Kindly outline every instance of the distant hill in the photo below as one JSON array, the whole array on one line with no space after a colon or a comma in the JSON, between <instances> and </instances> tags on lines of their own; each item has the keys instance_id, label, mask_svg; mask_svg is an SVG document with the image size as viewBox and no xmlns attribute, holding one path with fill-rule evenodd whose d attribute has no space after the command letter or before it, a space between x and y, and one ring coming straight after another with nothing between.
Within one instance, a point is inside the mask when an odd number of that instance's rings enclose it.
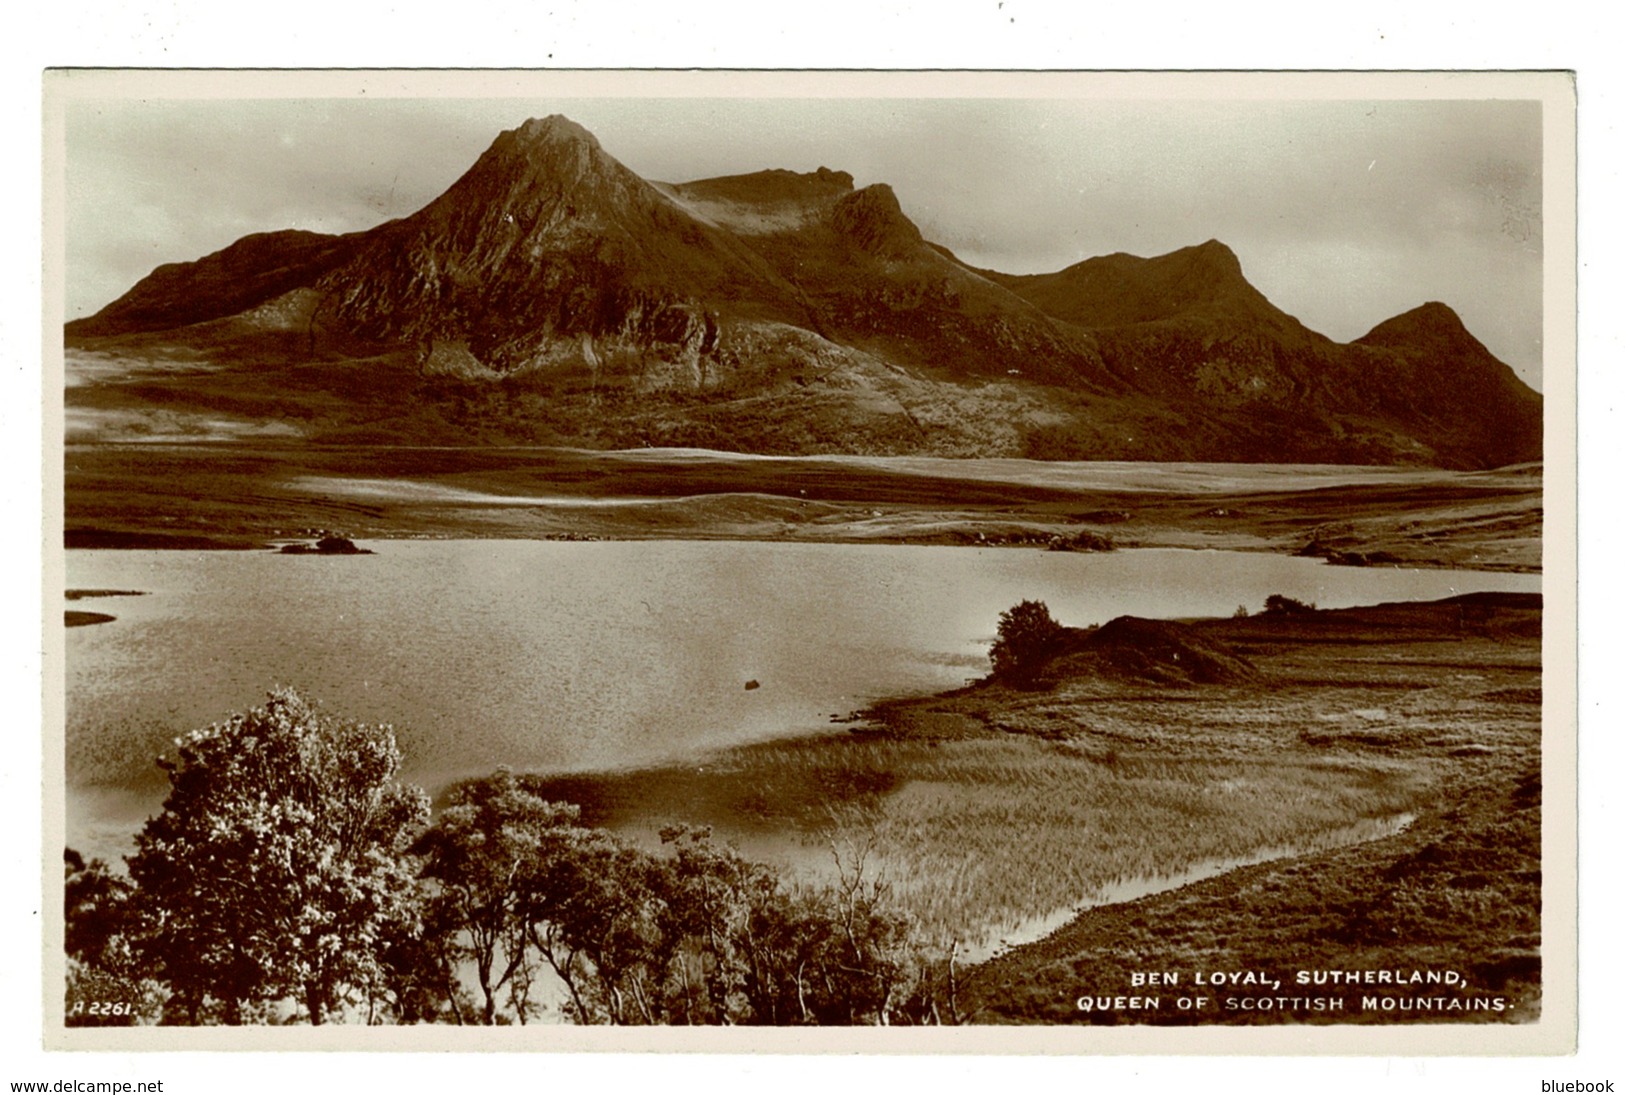
<instances>
[{"instance_id":1,"label":"distant hill","mask_svg":"<svg viewBox=\"0 0 1625 1095\"><path fill-rule=\"evenodd\" d=\"M606 448L661 443L768 452L849 452L1089 458L1500 465L1541 459L1541 399L1470 335L1445 305L1427 304L1342 345L1278 310L1246 280L1238 256L1217 240L1153 258L1105 255L1050 274L1019 276L972 268L925 239L885 184L857 189L848 173L771 171L677 184L647 181L618 162L582 127L555 115L507 131L443 194L412 215L343 237L291 231L253 235L195 262L162 266L96 315L66 325L70 351L133 365L127 375L103 369L77 398L127 429L184 429L193 418L275 421L309 440L564 443ZM140 370L143 359L207 361L206 370Z\"/></svg>"}]
</instances>

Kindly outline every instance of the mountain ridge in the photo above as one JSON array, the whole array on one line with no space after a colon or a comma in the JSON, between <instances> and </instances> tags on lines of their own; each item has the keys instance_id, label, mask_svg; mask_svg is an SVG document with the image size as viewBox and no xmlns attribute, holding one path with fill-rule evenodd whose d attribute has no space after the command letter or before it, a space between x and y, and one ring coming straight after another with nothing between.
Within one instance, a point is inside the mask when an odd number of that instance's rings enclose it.
<instances>
[{"instance_id":1,"label":"mountain ridge","mask_svg":"<svg viewBox=\"0 0 1625 1095\"><path fill-rule=\"evenodd\" d=\"M1211 459L1399 463L1481 467L1540 459L1540 399L1436 301L1388 319L1354 342L1336 343L1278 309L1246 279L1240 258L1217 239L1146 259L1119 253L1083 260L1051 274L1015 275L973 268L924 236L887 183L858 187L846 171L774 169L682 183L649 182L615 159L588 130L557 114L504 131L448 189L413 214L340 237L295 231L254 234L195 262L163 265L94 315L64 326L70 344L170 340L233 365L225 338L283 329L286 355L404 354L433 391L402 392L402 400L452 398L436 374L455 373L465 384L522 382L537 393L530 425L512 405L475 434L621 443L655 421L663 437L693 441L724 433L732 447L825 452L844 435L860 450L1065 458ZM609 392L629 424L582 422L586 406L602 407ZM985 419L1000 404L1010 420Z\"/></svg>"}]
</instances>

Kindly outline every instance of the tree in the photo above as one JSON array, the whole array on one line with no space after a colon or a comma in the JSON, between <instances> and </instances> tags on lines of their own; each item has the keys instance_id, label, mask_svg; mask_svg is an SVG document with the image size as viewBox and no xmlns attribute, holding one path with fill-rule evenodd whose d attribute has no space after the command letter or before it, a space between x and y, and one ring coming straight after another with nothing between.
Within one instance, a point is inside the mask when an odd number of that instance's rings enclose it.
<instances>
[{"instance_id":1,"label":"tree","mask_svg":"<svg viewBox=\"0 0 1625 1095\"><path fill-rule=\"evenodd\" d=\"M759 1002L763 946L754 934L760 911L778 897L779 879L769 868L745 859L732 848L715 844L708 829L674 826L661 831L661 840L672 851L657 882L663 897L662 926L673 943L667 978L667 1002L673 1022L720 1024L751 1020L751 1005Z\"/></svg>"},{"instance_id":2,"label":"tree","mask_svg":"<svg viewBox=\"0 0 1625 1095\"><path fill-rule=\"evenodd\" d=\"M676 828L661 833L674 854L665 860L663 909L660 919L668 951L664 1023L831 1024L886 1023L903 1018L900 1008L917 978L919 966L907 920L889 909L889 887L866 876L863 855L844 863L837 854L838 884L817 888L789 885L777 871L711 842L707 831Z\"/></svg>"},{"instance_id":3,"label":"tree","mask_svg":"<svg viewBox=\"0 0 1625 1095\"><path fill-rule=\"evenodd\" d=\"M574 806L549 802L525 789L509 769L502 769L490 778L466 783L454 790L435 825L424 834L414 850L424 857L423 875L437 886L429 915L449 955L472 962L482 997L479 1021L487 1026L497 1022L499 998L503 988L520 989L514 1000L516 1016L523 1022L528 1008L527 922L533 890L559 844L559 830L574 829L579 810Z\"/></svg>"},{"instance_id":4,"label":"tree","mask_svg":"<svg viewBox=\"0 0 1625 1095\"><path fill-rule=\"evenodd\" d=\"M67 961L67 991L65 1021L69 1026L112 1026L154 1021L161 1012L163 994L161 986L146 975L131 946L133 886L98 859L87 862L72 848L65 849L64 908L64 951Z\"/></svg>"},{"instance_id":5,"label":"tree","mask_svg":"<svg viewBox=\"0 0 1625 1095\"><path fill-rule=\"evenodd\" d=\"M64 949L68 957L95 964L105 964L110 951L115 950L129 918L129 903L133 889L128 880L113 874L102 860L96 859L86 862L76 850L67 847L64 853Z\"/></svg>"},{"instance_id":6,"label":"tree","mask_svg":"<svg viewBox=\"0 0 1625 1095\"><path fill-rule=\"evenodd\" d=\"M866 875L866 850L846 859L836 854L838 878L832 885L795 895L780 894L779 902L790 905L796 963L794 987L803 1022L846 1025L861 1024L887 1025L912 1018L903 1011L906 999L914 994L923 968L909 921L891 909L890 886ZM763 1014L755 1022L784 1022L782 1018Z\"/></svg>"},{"instance_id":7,"label":"tree","mask_svg":"<svg viewBox=\"0 0 1625 1095\"><path fill-rule=\"evenodd\" d=\"M529 939L569 992L568 1015L578 1023L652 1023L672 1021L660 993L680 939L667 930L669 871L665 862L599 829L560 831L534 882L527 916Z\"/></svg>"},{"instance_id":8,"label":"tree","mask_svg":"<svg viewBox=\"0 0 1625 1095\"><path fill-rule=\"evenodd\" d=\"M1043 601L1025 600L1000 614L997 635L990 652L994 676L1019 677L1029 674L1042 662L1046 647L1064 629L1051 615Z\"/></svg>"},{"instance_id":9,"label":"tree","mask_svg":"<svg viewBox=\"0 0 1625 1095\"><path fill-rule=\"evenodd\" d=\"M310 1023L319 1024L344 1003L359 1005L386 991L385 940L415 930L419 892L406 848L428 820L428 796L395 780L402 759L392 729L323 717L297 692L279 689L261 706L176 740L177 756L159 760L172 785L162 812L144 825L129 864L141 926L135 947L170 985L174 1019L197 1024L209 1008L218 1008L225 1023L242 1022L245 1007L292 998L304 1006Z\"/></svg>"}]
</instances>

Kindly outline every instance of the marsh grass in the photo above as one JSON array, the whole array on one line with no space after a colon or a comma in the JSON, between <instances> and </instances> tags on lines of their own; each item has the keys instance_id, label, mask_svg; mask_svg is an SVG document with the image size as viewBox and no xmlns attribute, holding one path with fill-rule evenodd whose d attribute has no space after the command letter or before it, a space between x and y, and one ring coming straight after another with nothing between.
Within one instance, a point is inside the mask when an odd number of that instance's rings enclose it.
<instances>
[{"instance_id":1,"label":"marsh grass","mask_svg":"<svg viewBox=\"0 0 1625 1095\"><path fill-rule=\"evenodd\" d=\"M1427 782L1417 774L1378 763L1350 764L1309 757L1263 765L1120 751L1110 761L1077 755L1046 742L1010 737L1002 740L953 742L897 758L905 778L900 790L836 822L853 839L859 834L875 847L874 864L928 934L943 942L981 943L988 935L1098 897L1104 889L1130 881L1175 875L1207 861L1242 859L1264 848L1291 849L1363 818L1387 817L1411 807Z\"/></svg>"},{"instance_id":2,"label":"marsh grass","mask_svg":"<svg viewBox=\"0 0 1625 1095\"><path fill-rule=\"evenodd\" d=\"M1143 743L1085 731L1045 738L1009 733L921 740L853 734L748 747L715 756L702 768L644 778L604 820L619 828L641 828L642 813L709 824L747 850L766 847L809 882L829 881L839 869L836 854L865 856L867 871L889 883L895 899L934 943L979 945L1025 921L1069 909L1127 881L1179 874L1199 863L1247 858L1262 849L1294 850L1362 819L1388 818L1413 806L1428 784L1427 771L1379 757L1320 754L1296 742L1296 728L1283 723L1269 737L1276 748L1240 749L1206 729L1172 728ZM793 834L793 840L763 844L763 833Z\"/></svg>"}]
</instances>

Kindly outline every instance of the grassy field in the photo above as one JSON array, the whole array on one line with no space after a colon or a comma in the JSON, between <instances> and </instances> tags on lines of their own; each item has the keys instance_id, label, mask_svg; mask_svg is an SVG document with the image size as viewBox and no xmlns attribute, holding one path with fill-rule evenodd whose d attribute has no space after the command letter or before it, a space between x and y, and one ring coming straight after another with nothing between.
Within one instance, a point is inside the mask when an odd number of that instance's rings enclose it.
<instances>
[{"instance_id":1,"label":"grassy field","mask_svg":"<svg viewBox=\"0 0 1625 1095\"><path fill-rule=\"evenodd\" d=\"M967 977L965 1010L979 1022L1062 1023L1457 1022L1528 1022L1540 1016L1540 775L1531 757L1517 754L1455 764L1413 824L1400 834L1336 850L1249 867L1181 889L1091 911L1045 939L993 960ZM1347 971L1455 973L1460 981L1446 986L1317 982L1316 977ZM1078 1009L1076 998L1149 993L1162 998L1159 1010ZM1262 970L1272 981L1213 990L1195 984L1199 972ZM1170 971L1182 975L1178 986L1150 989L1136 986L1135 974ZM1207 996L1206 1011L1180 1010L1180 997Z\"/></svg>"},{"instance_id":2,"label":"grassy field","mask_svg":"<svg viewBox=\"0 0 1625 1095\"><path fill-rule=\"evenodd\" d=\"M630 831L651 830L670 817L713 826L746 849L788 862L813 878L827 877L859 855L943 950L956 943L977 952L1021 927L1137 880L1177 874L1199 864L1243 858L1260 849L1305 845L1363 819L1388 818L1413 806L1428 786L1427 772L1370 761L1303 756L1257 772L1243 756L1206 757L1213 739L1186 723L1157 748L1120 747L1098 754L1072 743L1010 735L912 741L869 737L755 747L714 757L700 771L546 781L549 795L584 801L593 819ZM639 790L601 788L625 779Z\"/></svg>"},{"instance_id":3,"label":"grassy field","mask_svg":"<svg viewBox=\"0 0 1625 1095\"><path fill-rule=\"evenodd\" d=\"M1129 993L1135 970L1264 969L1454 968L1515 1007L1472 1017L1521 1020L1538 1014L1539 958L1540 614L1538 597L1484 595L1436 603L1192 622L1159 647L1101 653L1082 632L1028 689L987 683L940 696L881 705L844 735L732 749L691 767L543 782L548 794L583 803L588 820L642 833L671 818L712 825L745 848L818 875L861 855L942 950L959 943L976 960L1002 937L1057 933L1014 949L966 974L966 996L981 1021L1081 1021L1072 1001L1082 992ZM1181 642L1186 653L1222 647L1249 670L1234 680L1200 684L1180 680ZM1350 1015L1236 1009L1217 1021L1349 1020ZM1169 1012L1101 1012L1087 1021L1192 1021ZM1117 899L1162 886L1179 887L1126 902Z\"/></svg>"}]
</instances>

